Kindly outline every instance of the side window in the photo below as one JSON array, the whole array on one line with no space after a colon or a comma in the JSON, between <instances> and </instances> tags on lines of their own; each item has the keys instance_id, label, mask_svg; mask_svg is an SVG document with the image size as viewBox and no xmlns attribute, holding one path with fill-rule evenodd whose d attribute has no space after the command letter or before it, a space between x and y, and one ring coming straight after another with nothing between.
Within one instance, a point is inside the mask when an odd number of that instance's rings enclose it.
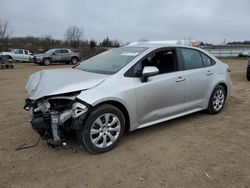
<instances>
[{"instance_id":1,"label":"side window","mask_svg":"<svg viewBox=\"0 0 250 188\"><path fill-rule=\"evenodd\" d=\"M18 50L18 54L23 54L23 50Z\"/></svg>"},{"instance_id":2,"label":"side window","mask_svg":"<svg viewBox=\"0 0 250 188\"><path fill-rule=\"evenodd\" d=\"M163 74L173 72L177 70L177 63L175 51L174 49L171 49L167 50L163 50L158 52L152 53L143 58L143 59L134 65L125 75L125 76L134 77L140 77L142 73L143 68L146 66L154 66L158 68L159 70L159 74Z\"/></svg>"},{"instance_id":3,"label":"side window","mask_svg":"<svg viewBox=\"0 0 250 188\"><path fill-rule=\"evenodd\" d=\"M216 63L212 58L211 61L211 65L215 65Z\"/></svg>"},{"instance_id":4,"label":"side window","mask_svg":"<svg viewBox=\"0 0 250 188\"><path fill-rule=\"evenodd\" d=\"M184 48L180 48L180 52L182 56L184 65L186 70L202 68L203 66L203 64L201 56L199 52L195 50L191 49Z\"/></svg>"},{"instance_id":5,"label":"side window","mask_svg":"<svg viewBox=\"0 0 250 188\"><path fill-rule=\"evenodd\" d=\"M61 53L61 50L55 50L54 53L59 54Z\"/></svg>"},{"instance_id":6,"label":"side window","mask_svg":"<svg viewBox=\"0 0 250 188\"><path fill-rule=\"evenodd\" d=\"M202 53L201 54L201 55L204 67L208 67L213 65L216 64L214 60L213 60L209 57L206 55Z\"/></svg>"},{"instance_id":7,"label":"side window","mask_svg":"<svg viewBox=\"0 0 250 188\"><path fill-rule=\"evenodd\" d=\"M63 54L69 53L69 51L64 49L60 51L62 52L60 53L65 53Z\"/></svg>"},{"instance_id":8,"label":"side window","mask_svg":"<svg viewBox=\"0 0 250 188\"><path fill-rule=\"evenodd\" d=\"M27 50L24 51L26 56L27 54L28 56L28 51Z\"/></svg>"}]
</instances>

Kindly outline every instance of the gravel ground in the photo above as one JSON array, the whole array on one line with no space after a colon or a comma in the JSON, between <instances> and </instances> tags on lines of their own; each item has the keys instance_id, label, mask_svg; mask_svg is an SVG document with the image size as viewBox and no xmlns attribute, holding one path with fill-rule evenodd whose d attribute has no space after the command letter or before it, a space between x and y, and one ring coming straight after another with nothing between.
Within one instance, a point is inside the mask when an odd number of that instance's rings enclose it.
<instances>
[{"instance_id":1,"label":"gravel ground","mask_svg":"<svg viewBox=\"0 0 250 188\"><path fill-rule=\"evenodd\" d=\"M250 84L245 78L246 60L238 60L228 59L223 61L229 64L232 70L233 86L231 96L222 113L213 116L202 112L197 113L126 134L117 147L113 150L105 154L95 155L89 153L75 141L70 141L65 148L57 149L49 148L43 140L34 148L18 151L13 150L16 146L25 143L32 144L38 139L38 135L28 125L29 114L23 110L24 100L28 96L25 92L24 86L30 74L42 69L51 69L65 67L69 65L54 65L47 67L24 63L16 65L15 70L0 70L0 102L1 106L0 113L0 187L48 187L100 187L104 188L115 187L201 187L249 187L250 183Z\"/></svg>"}]
</instances>

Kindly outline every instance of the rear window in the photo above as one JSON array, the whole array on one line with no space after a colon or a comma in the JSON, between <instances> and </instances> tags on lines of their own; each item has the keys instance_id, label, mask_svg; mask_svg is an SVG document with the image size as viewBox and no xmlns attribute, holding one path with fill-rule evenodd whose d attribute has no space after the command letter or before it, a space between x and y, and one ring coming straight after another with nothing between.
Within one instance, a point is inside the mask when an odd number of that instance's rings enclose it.
<instances>
[{"instance_id":1,"label":"rear window","mask_svg":"<svg viewBox=\"0 0 250 188\"><path fill-rule=\"evenodd\" d=\"M196 50L184 48L180 48L180 50L184 64L184 66L186 70L202 68L203 67L203 63L200 53Z\"/></svg>"},{"instance_id":2,"label":"rear window","mask_svg":"<svg viewBox=\"0 0 250 188\"><path fill-rule=\"evenodd\" d=\"M203 62L204 67L208 67L211 66L215 64L215 61L211 59L211 58L206 55L202 53L201 54L201 55Z\"/></svg>"}]
</instances>

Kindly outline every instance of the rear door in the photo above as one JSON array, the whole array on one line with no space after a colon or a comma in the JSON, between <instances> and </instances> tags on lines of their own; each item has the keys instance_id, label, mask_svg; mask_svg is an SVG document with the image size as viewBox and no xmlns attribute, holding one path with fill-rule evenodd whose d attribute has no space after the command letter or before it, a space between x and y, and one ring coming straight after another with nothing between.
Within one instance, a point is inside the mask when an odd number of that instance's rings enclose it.
<instances>
[{"instance_id":1,"label":"rear door","mask_svg":"<svg viewBox=\"0 0 250 188\"><path fill-rule=\"evenodd\" d=\"M66 61L64 62L70 61L70 53L68 49L61 49L61 61Z\"/></svg>"},{"instance_id":2,"label":"rear door","mask_svg":"<svg viewBox=\"0 0 250 188\"><path fill-rule=\"evenodd\" d=\"M188 110L197 110L203 108L205 108L209 99L209 97L212 85L213 84L214 70L213 66L211 66L212 62L209 63L209 60L207 56L201 52L195 49L185 48L179 48L179 53L181 57L182 62L184 66L184 72L186 72L185 76L187 87L187 92L185 104L185 109Z\"/></svg>"},{"instance_id":3,"label":"rear door","mask_svg":"<svg viewBox=\"0 0 250 188\"><path fill-rule=\"evenodd\" d=\"M24 54L23 59L25 61L29 61L30 55L28 50L24 50Z\"/></svg>"}]
</instances>

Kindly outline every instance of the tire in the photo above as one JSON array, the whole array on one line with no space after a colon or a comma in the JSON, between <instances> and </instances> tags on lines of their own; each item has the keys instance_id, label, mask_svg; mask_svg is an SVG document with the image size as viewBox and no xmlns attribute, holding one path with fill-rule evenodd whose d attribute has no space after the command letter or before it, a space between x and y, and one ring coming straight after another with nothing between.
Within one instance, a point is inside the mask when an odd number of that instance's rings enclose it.
<instances>
[{"instance_id":1,"label":"tire","mask_svg":"<svg viewBox=\"0 0 250 188\"><path fill-rule=\"evenodd\" d=\"M48 58L47 58L43 60L43 64L46 66L50 65L51 64L51 60Z\"/></svg>"},{"instance_id":2,"label":"tire","mask_svg":"<svg viewBox=\"0 0 250 188\"><path fill-rule=\"evenodd\" d=\"M112 149L116 146L123 135L124 134L125 126L125 119L123 113L117 108L111 105L105 104L107 105L103 105L99 106L92 111L88 117L86 121L82 127L80 133L80 138L82 142L85 146L88 151L98 154L106 152ZM113 123L112 125L110 124Z\"/></svg>"},{"instance_id":3,"label":"tire","mask_svg":"<svg viewBox=\"0 0 250 188\"><path fill-rule=\"evenodd\" d=\"M78 63L78 59L76 57L72 57L71 60L71 64L76 65Z\"/></svg>"},{"instance_id":4,"label":"tire","mask_svg":"<svg viewBox=\"0 0 250 188\"><path fill-rule=\"evenodd\" d=\"M225 88L223 86L219 85L217 86L216 86L212 93L211 97L210 98L208 107L207 112L210 114L216 114L220 113L224 106L226 99L226 95Z\"/></svg>"},{"instance_id":5,"label":"tire","mask_svg":"<svg viewBox=\"0 0 250 188\"><path fill-rule=\"evenodd\" d=\"M248 81L250 81L250 72L247 72L246 76Z\"/></svg>"}]
</instances>

